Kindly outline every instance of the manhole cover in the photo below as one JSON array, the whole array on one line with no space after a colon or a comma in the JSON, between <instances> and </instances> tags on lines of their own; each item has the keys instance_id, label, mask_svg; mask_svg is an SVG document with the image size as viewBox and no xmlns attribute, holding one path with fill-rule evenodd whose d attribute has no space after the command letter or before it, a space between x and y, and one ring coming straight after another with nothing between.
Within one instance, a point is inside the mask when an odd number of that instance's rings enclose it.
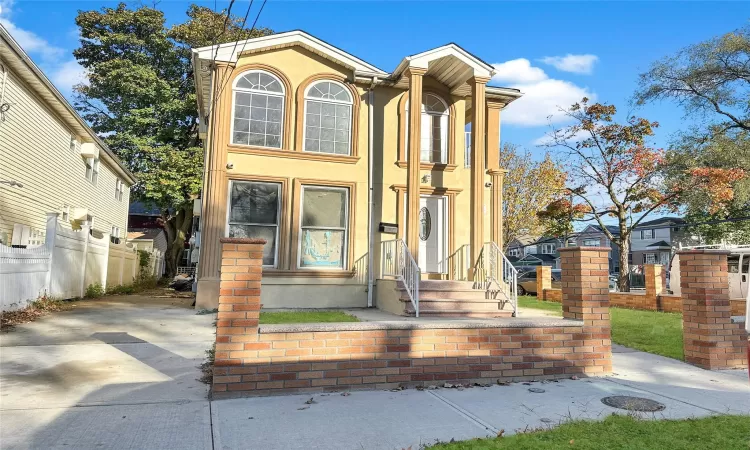
<instances>
[{"instance_id":1,"label":"manhole cover","mask_svg":"<svg viewBox=\"0 0 750 450\"><path fill-rule=\"evenodd\" d=\"M601 399L602 403L612 407L631 411L650 412L655 412L664 410L666 407L665 405L650 399L630 396L609 396Z\"/></svg>"}]
</instances>

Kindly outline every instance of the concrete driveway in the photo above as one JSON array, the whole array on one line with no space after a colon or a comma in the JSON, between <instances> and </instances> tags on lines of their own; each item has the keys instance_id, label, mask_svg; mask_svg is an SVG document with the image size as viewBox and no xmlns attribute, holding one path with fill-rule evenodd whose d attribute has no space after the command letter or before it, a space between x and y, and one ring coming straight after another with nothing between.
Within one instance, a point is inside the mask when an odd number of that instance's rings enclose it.
<instances>
[{"instance_id":1,"label":"concrete driveway","mask_svg":"<svg viewBox=\"0 0 750 450\"><path fill-rule=\"evenodd\" d=\"M212 449L210 407L207 398L207 386L199 381L201 364L214 339L212 323L215 315L196 315L187 299L128 296L78 302L72 311L53 314L0 335L0 445L5 449L27 448L42 449L143 449L147 448Z\"/></svg>"},{"instance_id":2,"label":"concrete driveway","mask_svg":"<svg viewBox=\"0 0 750 450\"><path fill-rule=\"evenodd\" d=\"M709 372L674 360L616 346L614 356L614 373L611 377L461 389L451 389L357 392L223 400L208 403L206 386L197 380L201 375L198 368L213 340L213 314L197 315L184 300L130 296L78 303L73 311L54 314L0 336L0 446L4 449L295 449L356 450L416 448L434 442L496 435L502 429L507 434L530 428L549 427L572 418L599 419L618 410L602 404L602 396L629 395L654 399L667 408L645 418L684 418L729 413L750 415L750 385L746 371Z\"/></svg>"}]
</instances>

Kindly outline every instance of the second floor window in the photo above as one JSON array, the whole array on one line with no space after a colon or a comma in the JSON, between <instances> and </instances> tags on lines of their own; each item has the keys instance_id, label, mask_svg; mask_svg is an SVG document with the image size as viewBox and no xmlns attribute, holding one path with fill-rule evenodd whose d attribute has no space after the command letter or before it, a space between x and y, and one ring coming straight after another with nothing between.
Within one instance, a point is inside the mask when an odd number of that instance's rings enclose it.
<instances>
[{"instance_id":1,"label":"second floor window","mask_svg":"<svg viewBox=\"0 0 750 450\"><path fill-rule=\"evenodd\" d=\"M247 72L236 79L233 89L232 143L237 144L273 148L281 148L282 142L281 138L283 127L283 107L285 94L283 84L274 76L267 72L255 70Z\"/></svg>"},{"instance_id":2,"label":"second floor window","mask_svg":"<svg viewBox=\"0 0 750 450\"><path fill-rule=\"evenodd\" d=\"M121 180L117 179L116 181L115 198L116 200L121 201L123 200L123 196L124 190L125 189L124 184Z\"/></svg>"},{"instance_id":3,"label":"second floor window","mask_svg":"<svg viewBox=\"0 0 750 450\"><path fill-rule=\"evenodd\" d=\"M583 244L584 246L593 247L599 247L601 243L599 239L585 239Z\"/></svg>"},{"instance_id":4,"label":"second floor window","mask_svg":"<svg viewBox=\"0 0 750 450\"><path fill-rule=\"evenodd\" d=\"M350 155L351 142L352 98L347 88L339 83L331 81L321 81L314 84L306 91L305 99L304 151L309 152L330 153L344 155Z\"/></svg>"},{"instance_id":5,"label":"second floor window","mask_svg":"<svg viewBox=\"0 0 750 450\"><path fill-rule=\"evenodd\" d=\"M653 239L654 237L655 231L656 230L652 229L641 230L641 238L644 239Z\"/></svg>"},{"instance_id":6,"label":"second floor window","mask_svg":"<svg viewBox=\"0 0 750 450\"><path fill-rule=\"evenodd\" d=\"M85 159L86 169L86 179L96 186L98 178L99 172L99 158L88 157Z\"/></svg>"},{"instance_id":7,"label":"second floor window","mask_svg":"<svg viewBox=\"0 0 750 450\"><path fill-rule=\"evenodd\" d=\"M555 251L555 245L553 244L543 244L542 249L542 253L545 254L553 254Z\"/></svg>"},{"instance_id":8,"label":"second floor window","mask_svg":"<svg viewBox=\"0 0 750 450\"><path fill-rule=\"evenodd\" d=\"M421 136L420 161L428 163L447 163L449 106L438 96L430 93L424 93L421 116ZM409 105L407 103L406 108L406 113L408 118ZM408 120L407 123L407 142L409 141L408 136Z\"/></svg>"}]
</instances>

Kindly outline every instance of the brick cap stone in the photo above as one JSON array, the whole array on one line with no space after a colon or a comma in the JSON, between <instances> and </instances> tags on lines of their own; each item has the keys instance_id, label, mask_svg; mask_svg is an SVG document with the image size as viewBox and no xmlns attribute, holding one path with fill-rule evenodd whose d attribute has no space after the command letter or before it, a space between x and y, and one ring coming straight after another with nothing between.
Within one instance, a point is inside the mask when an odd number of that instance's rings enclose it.
<instances>
[{"instance_id":1,"label":"brick cap stone","mask_svg":"<svg viewBox=\"0 0 750 450\"><path fill-rule=\"evenodd\" d=\"M722 255L728 255L732 253L728 250L714 249L689 249L685 250L681 250L677 251L677 254L701 254Z\"/></svg>"},{"instance_id":2,"label":"brick cap stone","mask_svg":"<svg viewBox=\"0 0 750 450\"><path fill-rule=\"evenodd\" d=\"M585 246L577 246L575 247L562 247L557 249L558 252L579 251L589 251L610 252L611 248L607 247Z\"/></svg>"},{"instance_id":3,"label":"brick cap stone","mask_svg":"<svg viewBox=\"0 0 750 450\"><path fill-rule=\"evenodd\" d=\"M506 318L495 320L454 320L421 322L411 321L395 321L319 323L285 324L261 325L258 332L262 334L271 333L296 332L361 331L376 330L449 329L500 328L540 328L581 327L585 323L581 320L556 318L555 317L534 319Z\"/></svg>"},{"instance_id":4,"label":"brick cap stone","mask_svg":"<svg viewBox=\"0 0 750 450\"><path fill-rule=\"evenodd\" d=\"M267 240L260 238L220 238L220 243L235 244L266 244Z\"/></svg>"}]
</instances>

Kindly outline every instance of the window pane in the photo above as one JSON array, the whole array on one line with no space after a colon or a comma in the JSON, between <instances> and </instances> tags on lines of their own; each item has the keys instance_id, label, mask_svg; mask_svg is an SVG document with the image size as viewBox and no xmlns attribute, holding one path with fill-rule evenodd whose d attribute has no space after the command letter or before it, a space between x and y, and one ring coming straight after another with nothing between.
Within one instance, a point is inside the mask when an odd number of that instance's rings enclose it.
<instances>
[{"instance_id":1,"label":"window pane","mask_svg":"<svg viewBox=\"0 0 750 450\"><path fill-rule=\"evenodd\" d=\"M334 151L334 142L329 140L323 140L321 141L320 142L320 152L331 153Z\"/></svg>"},{"instance_id":2,"label":"window pane","mask_svg":"<svg viewBox=\"0 0 750 450\"><path fill-rule=\"evenodd\" d=\"M250 132L255 133L265 133L265 125L263 121L251 120L250 123Z\"/></svg>"},{"instance_id":3,"label":"window pane","mask_svg":"<svg viewBox=\"0 0 750 450\"><path fill-rule=\"evenodd\" d=\"M246 119L250 118L250 108L246 106L238 105L236 106L235 107L235 118L242 118Z\"/></svg>"},{"instance_id":4,"label":"window pane","mask_svg":"<svg viewBox=\"0 0 750 450\"><path fill-rule=\"evenodd\" d=\"M252 107L251 110L251 114L250 118L252 119L259 120L265 120L266 118L266 109L264 108L256 107Z\"/></svg>"},{"instance_id":5,"label":"window pane","mask_svg":"<svg viewBox=\"0 0 750 450\"><path fill-rule=\"evenodd\" d=\"M273 96L268 96L267 103L268 108L277 109L281 110L282 104L282 99L281 97Z\"/></svg>"},{"instance_id":6,"label":"window pane","mask_svg":"<svg viewBox=\"0 0 750 450\"><path fill-rule=\"evenodd\" d=\"M237 92L236 95L235 99L236 104L241 105L249 106L251 103L252 94L240 92Z\"/></svg>"},{"instance_id":7,"label":"window pane","mask_svg":"<svg viewBox=\"0 0 750 450\"><path fill-rule=\"evenodd\" d=\"M249 130L249 121L241 119L235 119L234 124L234 130L237 131L248 132Z\"/></svg>"},{"instance_id":8,"label":"window pane","mask_svg":"<svg viewBox=\"0 0 750 450\"><path fill-rule=\"evenodd\" d=\"M265 108L267 105L267 95L253 94L252 96L251 105L253 106Z\"/></svg>"},{"instance_id":9,"label":"window pane","mask_svg":"<svg viewBox=\"0 0 750 450\"><path fill-rule=\"evenodd\" d=\"M305 188L304 192L302 226L306 227L310 226L315 227L333 227L346 228L346 202L347 192L342 190L338 190L311 188Z\"/></svg>"},{"instance_id":10,"label":"window pane","mask_svg":"<svg viewBox=\"0 0 750 450\"><path fill-rule=\"evenodd\" d=\"M249 133L248 145L252 145L263 146L265 142L265 134L261 134Z\"/></svg>"},{"instance_id":11,"label":"window pane","mask_svg":"<svg viewBox=\"0 0 750 450\"><path fill-rule=\"evenodd\" d=\"M261 238L267 241L263 248L263 265L270 266L275 266L276 226L256 226L231 224L229 228L229 237L248 238Z\"/></svg>"},{"instance_id":12,"label":"window pane","mask_svg":"<svg viewBox=\"0 0 750 450\"><path fill-rule=\"evenodd\" d=\"M307 151L311 151L318 152L319 150L319 140L315 139L305 139L305 146L304 150Z\"/></svg>"},{"instance_id":13,"label":"window pane","mask_svg":"<svg viewBox=\"0 0 750 450\"><path fill-rule=\"evenodd\" d=\"M267 147L280 148L281 146L281 141L280 136L270 135L269 134L266 138L266 145Z\"/></svg>"},{"instance_id":14,"label":"window pane","mask_svg":"<svg viewBox=\"0 0 750 450\"><path fill-rule=\"evenodd\" d=\"M303 229L302 232L300 267L316 267L343 268L344 240L345 231L329 230Z\"/></svg>"},{"instance_id":15,"label":"window pane","mask_svg":"<svg viewBox=\"0 0 750 450\"><path fill-rule=\"evenodd\" d=\"M248 133L235 131L233 135L233 143L247 145L249 137L248 138Z\"/></svg>"},{"instance_id":16,"label":"window pane","mask_svg":"<svg viewBox=\"0 0 750 450\"><path fill-rule=\"evenodd\" d=\"M267 224L277 224L279 184L266 183L237 182L232 183L231 201L230 222L258 223Z\"/></svg>"}]
</instances>

